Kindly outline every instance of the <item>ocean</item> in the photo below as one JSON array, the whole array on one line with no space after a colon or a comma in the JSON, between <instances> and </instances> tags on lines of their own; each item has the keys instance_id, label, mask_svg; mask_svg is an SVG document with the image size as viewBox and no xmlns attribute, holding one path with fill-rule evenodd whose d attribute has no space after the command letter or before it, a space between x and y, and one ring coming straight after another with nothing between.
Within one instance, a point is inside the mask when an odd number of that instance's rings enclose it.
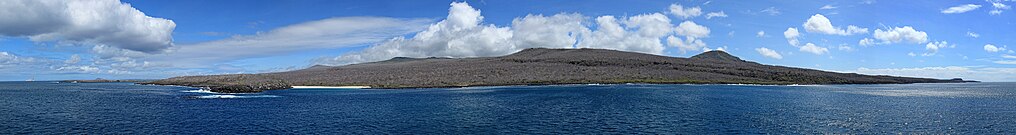
<instances>
[{"instance_id":1,"label":"ocean","mask_svg":"<svg viewBox=\"0 0 1016 135\"><path fill-rule=\"evenodd\" d=\"M667 134L894 134L1016 134L1016 83L910 84L867 85L811 85L789 86L726 85L663 85L641 84L518 86L406 89L306 89L278 90L252 94L229 94L213 93L187 87L142 85L121 83L0 82L0 134L536 134L616 134L620 133Z\"/></svg>"}]
</instances>

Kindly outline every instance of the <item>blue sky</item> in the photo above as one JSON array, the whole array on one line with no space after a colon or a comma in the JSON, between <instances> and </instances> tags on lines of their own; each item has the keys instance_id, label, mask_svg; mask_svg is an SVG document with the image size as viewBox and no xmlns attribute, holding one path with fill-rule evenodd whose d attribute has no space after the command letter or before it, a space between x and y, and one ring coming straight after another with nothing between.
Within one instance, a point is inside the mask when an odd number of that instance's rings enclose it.
<instances>
[{"instance_id":1,"label":"blue sky","mask_svg":"<svg viewBox=\"0 0 1016 135\"><path fill-rule=\"evenodd\" d=\"M989 81L1016 81L1016 55L1008 46L1015 46L1016 13L1011 10L1014 1L898 1L878 0L856 1L718 1L689 0L667 1L613 1L605 0L583 1L376 1L264 1L258 0L228 1L138 0L50 1L16 0L0 6L7 10L0 13L0 80L18 81L34 78L38 80L109 78L114 79L141 78L161 78L184 75L275 72L302 68L317 64L338 65L381 60L397 56L422 57L468 57L499 56L530 47L579 47L615 49L687 58L705 50L722 49L741 58L766 64L811 68L841 72L944 78L958 77ZM798 34L792 37L787 29L796 29Z\"/></svg>"}]
</instances>

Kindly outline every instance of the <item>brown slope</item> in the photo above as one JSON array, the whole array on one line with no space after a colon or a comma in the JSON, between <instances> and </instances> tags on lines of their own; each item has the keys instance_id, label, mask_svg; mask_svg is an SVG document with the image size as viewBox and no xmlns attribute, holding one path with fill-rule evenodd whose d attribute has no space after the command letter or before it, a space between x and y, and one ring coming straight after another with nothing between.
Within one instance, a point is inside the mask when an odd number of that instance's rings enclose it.
<instances>
[{"instance_id":1,"label":"brown slope","mask_svg":"<svg viewBox=\"0 0 1016 135\"><path fill-rule=\"evenodd\" d=\"M599 49L553 49L535 48L525 50L509 55L497 57L463 58L396 58L391 60L334 67L320 66L294 71L258 74L198 76L177 77L151 82L151 84L160 84L208 87L217 92L252 92L275 89L285 89L291 86L370 86L376 88L456 87L468 86L558 84L593 83L709 83L713 84L734 83L759 84L866 84L950 82L946 80L837 73L807 69L766 65L745 61L721 51L711 51L688 58L680 58L639 53Z\"/></svg>"}]
</instances>

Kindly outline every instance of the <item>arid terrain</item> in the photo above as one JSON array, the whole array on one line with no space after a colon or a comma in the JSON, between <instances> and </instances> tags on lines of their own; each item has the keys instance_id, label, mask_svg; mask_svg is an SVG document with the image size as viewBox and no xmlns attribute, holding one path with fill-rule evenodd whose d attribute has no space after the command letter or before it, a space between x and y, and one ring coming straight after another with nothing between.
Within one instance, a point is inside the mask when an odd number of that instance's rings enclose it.
<instances>
[{"instance_id":1,"label":"arid terrain","mask_svg":"<svg viewBox=\"0 0 1016 135\"><path fill-rule=\"evenodd\" d=\"M966 82L958 79L949 80L922 78L866 75L851 73L840 73L801 68L767 65L742 60L723 51L710 51L688 58L683 58L601 49L559 49L531 48L509 55L497 57L462 58L410 58L400 57L384 61L338 66L315 66L305 69L285 72L254 74L240 74L176 77L145 83L149 84L205 87L215 92L238 93L268 90L287 89L293 86L368 86L372 88L405 88L524 85L569 84L602 83L606 84L625 83L684 84L880 84Z\"/></svg>"}]
</instances>

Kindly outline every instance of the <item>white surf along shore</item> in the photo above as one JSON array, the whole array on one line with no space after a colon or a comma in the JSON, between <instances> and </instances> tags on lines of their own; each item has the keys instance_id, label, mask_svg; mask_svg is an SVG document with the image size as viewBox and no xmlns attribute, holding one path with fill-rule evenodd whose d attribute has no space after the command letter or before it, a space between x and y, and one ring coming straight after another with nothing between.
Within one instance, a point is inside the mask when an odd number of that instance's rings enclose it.
<instances>
[{"instance_id":1,"label":"white surf along shore","mask_svg":"<svg viewBox=\"0 0 1016 135\"><path fill-rule=\"evenodd\" d=\"M371 88L370 86L290 86L294 89L364 89Z\"/></svg>"}]
</instances>

